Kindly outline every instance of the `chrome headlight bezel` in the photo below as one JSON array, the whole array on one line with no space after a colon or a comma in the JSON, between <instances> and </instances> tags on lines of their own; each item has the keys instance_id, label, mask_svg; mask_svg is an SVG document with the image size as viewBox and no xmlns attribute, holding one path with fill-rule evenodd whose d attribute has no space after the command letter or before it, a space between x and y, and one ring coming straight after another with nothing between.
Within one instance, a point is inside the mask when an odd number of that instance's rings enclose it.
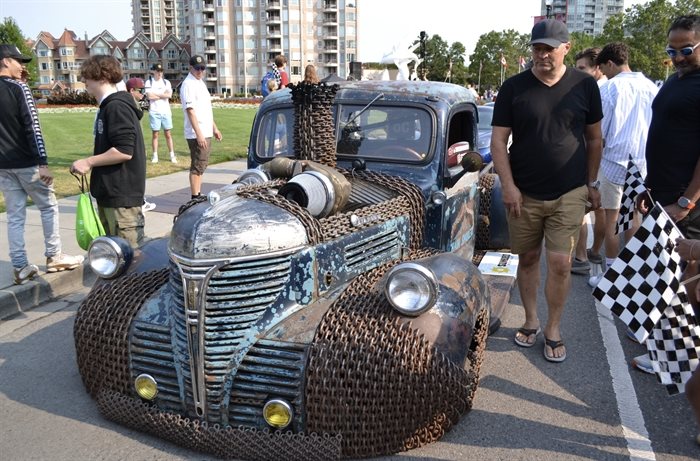
<instances>
[{"instance_id":1,"label":"chrome headlight bezel","mask_svg":"<svg viewBox=\"0 0 700 461\"><path fill-rule=\"evenodd\" d=\"M118 237L110 236L97 237L92 241L88 250L88 262L90 267L95 274L101 278L106 279L113 279L123 274L133 258L133 250L127 241Z\"/></svg>"},{"instance_id":2,"label":"chrome headlight bezel","mask_svg":"<svg viewBox=\"0 0 700 461\"><path fill-rule=\"evenodd\" d=\"M293 407L286 401L282 399L276 398L266 402L263 408L263 418L268 425L273 428L279 430L287 428L292 423L294 416ZM283 411L286 422L276 421L274 416L268 412L274 407Z\"/></svg>"},{"instance_id":3,"label":"chrome headlight bezel","mask_svg":"<svg viewBox=\"0 0 700 461\"><path fill-rule=\"evenodd\" d=\"M439 292L439 286L433 271L417 263L406 262L398 265L391 269L387 275L384 287L385 297L396 311L403 315L414 317L419 315L430 309L436 302Z\"/></svg>"}]
</instances>

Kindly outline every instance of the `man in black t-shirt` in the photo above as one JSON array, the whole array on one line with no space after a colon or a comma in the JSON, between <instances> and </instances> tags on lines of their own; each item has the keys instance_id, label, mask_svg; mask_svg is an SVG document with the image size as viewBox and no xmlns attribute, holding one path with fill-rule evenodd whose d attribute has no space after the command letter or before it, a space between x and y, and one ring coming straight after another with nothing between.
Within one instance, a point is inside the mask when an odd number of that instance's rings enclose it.
<instances>
[{"instance_id":1,"label":"man in black t-shirt","mask_svg":"<svg viewBox=\"0 0 700 461\"><path fill-rule=\"evenodd\" d=\"M687 254L680 253L688 262L683 277L688 278L698 274L697 247L694 253L693 248L700 236L700 207L696 206L700 198L700 14L677 17L669 28L666 52L670 56L676 71L662 86L652 104L652 118L647 139L646 154L648 172L645 183L654 201L658 201L688 239L693 242L685 242ZM700 426L700 367L697 367L686 387L686 394ZM697 318L699 309L697 282L689 282L685 287ZM642 196L639 202L640 211L645 212L653 205L647 196ZM648 354L633 358L633 363L640 369L649 361ZM683 242L679 240L677 250L683 247ZM700 444L700 434L696 439Z\"/></svg>"},{"instance_id":2,"label":"man in black t-shirt","mask_svg":"<svg viewBox=\"0 0 700 461\"><path fill-rule=\"evenodd\" d=\"M600 207L597 177L602 147L600 122L603 116L598 85L590 75L564 65L564 58L571 48L567 26L558 20L548 19L538 23L533 27L531 40L533 67L505 81L499 92L494 109L491 149L496 169L502 183L504 204L507 210L512 252L519 255L518 284L525 311L525 322L514 337L517 345L532 348L541 329L537 311L537 291L540 279L539 266L543 238L545 242L547 267L545 293L548 306L548 318L544 328L545 343L544 356L548 361L561 362L566 358L566 350L561 337L560 325L565 302L569 292L571 263L587 201L592 210ZM513 142L508 153L507 142L511 133Z\"/></svg>"}]
</instances>

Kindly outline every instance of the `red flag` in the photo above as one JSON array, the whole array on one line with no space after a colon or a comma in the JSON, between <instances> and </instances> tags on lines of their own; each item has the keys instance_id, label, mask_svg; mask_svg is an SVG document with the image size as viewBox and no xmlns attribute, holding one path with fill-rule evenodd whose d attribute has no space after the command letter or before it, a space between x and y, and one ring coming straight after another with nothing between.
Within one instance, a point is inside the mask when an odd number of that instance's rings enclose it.
<instances>
[{"instance_id":1,"label":"red flag","mask_svg":"<svg viewBox=\"0 0 700 461\"><path fill-rule=\"evenodd\" d=\"M503 67L507 67L507 63L504 55L502 53L501 57L500 62Z\"/></svg>"}]
</instances>

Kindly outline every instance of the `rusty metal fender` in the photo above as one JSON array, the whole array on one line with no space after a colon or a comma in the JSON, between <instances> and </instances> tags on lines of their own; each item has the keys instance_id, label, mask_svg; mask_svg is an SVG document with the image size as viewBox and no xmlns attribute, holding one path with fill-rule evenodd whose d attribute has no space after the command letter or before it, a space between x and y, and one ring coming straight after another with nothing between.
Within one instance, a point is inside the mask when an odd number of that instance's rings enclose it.
<instances>
[{"instance_id":1,"label":"rusty metal fender","mask_svg":"<svg viewBox=\"0 0 700 461\"><path fill-rule=\"evenodd\" d=\"M433 307L416 318L405 317L404 322L410 322L413 329L417 330L439 351L456 364L462 367L468 366L467 354L474 334L474 328L477 317L482 309L489 309L490 301L488 286L478 269L469 261L452 253L442 253L412 262L424 266L433 272L439 284L438 297Z\"/></svg>"}]
</instances>

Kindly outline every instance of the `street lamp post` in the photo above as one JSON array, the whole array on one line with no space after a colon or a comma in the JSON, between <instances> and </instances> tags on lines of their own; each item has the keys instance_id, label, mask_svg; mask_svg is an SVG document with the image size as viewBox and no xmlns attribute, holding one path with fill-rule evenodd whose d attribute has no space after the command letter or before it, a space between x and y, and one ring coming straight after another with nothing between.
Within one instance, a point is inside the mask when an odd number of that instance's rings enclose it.
<instances>
[{"instance_id":1,"label":"street lamp post","mask_svg":"<svg viewBox=\"0 0 700 461\"><path fill-rule=\"evenodd\" d=\"M425 31L421 31L419 36L420 40L421 52L421 80L426 80L426 64L425 60L426 52L426 44L427 34Z\"/></svg>"},{"instance_id":2,"label":"street lamp post","mask_svg":"<svg viewBox=\"0 0 700 461\"><path fill-rule=\"evenodd\" d=\"M546 16L547 19L550 19L551 17L552 6L553 0L545 0Z\"/></svg>"}]
</instances>

